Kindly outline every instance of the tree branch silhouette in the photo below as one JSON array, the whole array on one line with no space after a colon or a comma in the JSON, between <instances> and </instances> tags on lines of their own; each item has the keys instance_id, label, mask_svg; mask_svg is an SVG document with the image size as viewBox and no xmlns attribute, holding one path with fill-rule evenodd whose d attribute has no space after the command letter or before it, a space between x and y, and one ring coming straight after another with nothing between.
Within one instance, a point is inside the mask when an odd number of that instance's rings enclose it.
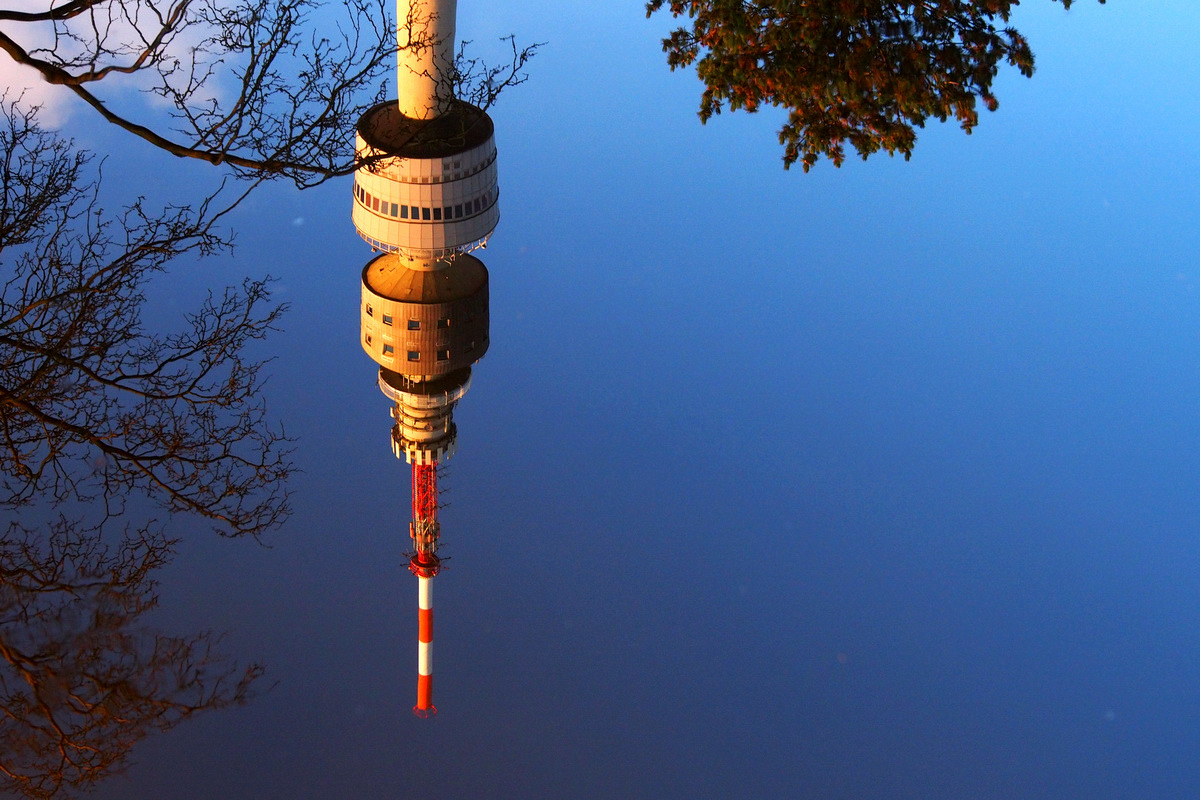
<instances>
[{"instance_id":1,"label":"tree branch silhouette","mask_svg":"<svg viewBox=\"0 0 1200 800\"><path fill-rule=\"evenodd\" d=\"M386 78L394 68L397 43L395 23L384 0L355 0L327 5L315 0L75 0L40 12L0 7L0 51L83 101L108 122L171 154L225 165L238 177L255 180L284 176L303 188L355 170L353 151L354 128L362 113L383 99ZM460 74L476 79L467 92L490 103L502 88L521 82L521 70L538 47L514 48L512 64L492 68L463 56ZM167 102L170 124L135 118L147 111L120 103L114 91L120 79ZM433 46L426 20L415 12L402 22L407 48L418 50Z\"/></svg>"},{"instance_id":2,"label":"tree branch silhouette","mask_svg":"<svg viewBox=\"0 0 1200 800\"><path fill-rule=\"evenodd\" d=\"M214 211L211 196L196 205L150 210L142 199L111 215L100 206L98 176L90 170L90 156L36 125L35 113L5 102L0 142L0 303L0 506L21 507L46 494L56 501L115 501L131 491L142 491L172 512L183 511L207 517L225 535L257 535L281 523L290 510L284 482L291 470L289 439L267 420L261 395L263 362L247 357L247 347L274 329L284 307L271 302L267 280L253 280L209 294L197 310L185 315L183 329L167 334L146 331L141 319L146 284L182 255L208 255L229 249L229 237L215 225L224 211Z\"/></svg>"},{"instance_id":3,"label":"tree branch silhouette","mask_svg":"<svg viewBox=\"0 0 1200 800\"><path fill-rule=\"evenodd\" d=\"M169 730L196 713L245 703L264 670L258 664L241 669L218 654L219 636L208 631L181 637L167 635L146 626L143 617L158 604L154 574L170 560L173 543L151 527L125 532L114 545L106 544L100 530L60 517L43 531L12 524L0 538L0 784L9 792L32 798L49 798L88 788L127 765L131 748L149 733Z\"/></svg>"}]
</instances>

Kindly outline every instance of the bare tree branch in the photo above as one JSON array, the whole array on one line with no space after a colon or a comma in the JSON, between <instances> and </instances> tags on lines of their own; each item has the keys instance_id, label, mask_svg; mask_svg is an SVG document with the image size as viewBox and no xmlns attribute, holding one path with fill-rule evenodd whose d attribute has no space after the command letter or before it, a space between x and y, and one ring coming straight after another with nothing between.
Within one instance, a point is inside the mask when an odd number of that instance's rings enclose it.
<instances>
[{"instance_id":1,"label":"bare tree branch","mask_svg":"<svg viewBox=\"0 0 1200 800\"><path fill-rule=\"evenodd\" d=\"M108 122L174 155L224 165L241 178L286 177L303 187L354 171L353 132L360 115L383 99L386 79L395 65L396 29L387 0L349 0L345 4L324 5L318 0L75 0L40 13L0 8L0 20L11 23L0 35L0 51L75 95ZM513 43L512 64L492 68L462 55L457 87L466 90L460 96L486 109L503 89L523 81L522 70L538 46L519 48ZM122 107L106 89L122 78L165 99L170 110L170 123L136 120L141 113ZM417 51L432 46L425 19L405 19L406 47ZM38 33L51 40L49 45L32 46Z\"/></svg>"},{"instance_id":2,"label":"bare tree branch","mask_svg":"<svg viewBox=\"0 0 1200 800\"><path fill-rule=\"evenodd\" d=\"M7 124L0 137L0 271L0 506L19 507L46 493L56 501L113 499L132 491L145 492L170 510L196 513L214 521L223 535L257 535L285 520L289 509L284 482L291 470L289 439L268 421L261 396L263 362L247 358L246 348L275 328L283 307L271 302L267 280L253 280L209 294L199 309L185 316L183 329L171 334L149 333L140 322L146 284L171 260L185 254L206 255L229 249L229 238L214 225L225 211L213 212L211 197L195 207L179 206L153 213L141 199L114 216L99 206L98 179L87 177L88 156L38 127L32 115L7 102L2 106Z\"/></svg>"},{"instance_id":3,"label":"bare tree branch","mask_svg":"<svg viewBox=\"0 0 1200 800\"><path fill-rule=\"evenodd\" d=\"M12 524L0 537L0 788L29 798L48 798L87 788L127 766L132 747L149 733L169 730L197 713L245 703L265 670L258 664L240 669L216 652L221 637L211 632L172 637L147 627L141 618L158 604L154 574L170 560L173 543L150 526L127 531L110 545L100 527L87 527L61 517L43 531Z\"/></svg>"}]
</instances>

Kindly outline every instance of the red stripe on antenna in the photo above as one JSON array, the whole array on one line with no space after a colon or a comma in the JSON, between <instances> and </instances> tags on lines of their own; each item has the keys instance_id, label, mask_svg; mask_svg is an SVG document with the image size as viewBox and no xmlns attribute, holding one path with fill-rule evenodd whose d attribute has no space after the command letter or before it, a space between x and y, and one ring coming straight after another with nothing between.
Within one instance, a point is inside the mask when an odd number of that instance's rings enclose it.
<instances>
[{"instance_id":1,"label":"red stripe on antenna","mask_svg":"<svg viewBox=\"0 0 1200 800\"><path fill-rule=\"evenodd\" d=\"M436 715L437 711L432 702L432 676L418 675L418 693L417 704L413 710L418 717L427 718Z\"/></svg>"},{"instance_id":2,"label":"red stripe on antenna","mask_svg":"<svg viewBox=\"0 0 1200 800\"><path fill-rule=\"evenodd\" d=\"M419 609L419 625L418 642L430 644L433 640L433 613L431 609Z\"/></svg>"}]
</instances>

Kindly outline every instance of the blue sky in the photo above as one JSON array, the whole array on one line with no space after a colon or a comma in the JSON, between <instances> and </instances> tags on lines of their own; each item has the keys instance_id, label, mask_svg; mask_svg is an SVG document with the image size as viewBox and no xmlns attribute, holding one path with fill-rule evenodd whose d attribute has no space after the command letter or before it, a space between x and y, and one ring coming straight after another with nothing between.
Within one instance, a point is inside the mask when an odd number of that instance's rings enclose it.
<instances>
[{"instance_id":1,"label":"blue sky","mask_svg":"<svg viewBox=\"0 0 1200 800\"><path fill-rule=\"evenodd\" d=\"M293 310L265 351L276 357L267 400L300 440L296 518L264 548L213 539L183 520L189 536L163 585L163 624L227 629L232 653L266 661L279 686L248 708L200 720L141 747L131 773L100 788L99 797L463 796L940 798L1193 797L1197 784L1197 619L1200 314L1197 310L1196 4L1056 3L1029 0L1013 18L1038 55L1036 76L999 78L1000 107L970 135L936 122L922 131L912 160L876 158L784 172L775 135L779 114L726 114L701 127L695 75L669 72L657 43L670 24L632 4L460 4L459 33L487 52L499 35L546 43L523 84L495 107L503 221L483 257L492 273L492 348L456 414L461 450L452 461L442 549L453 558L437 585L436 721L412 720L416 583L402 569L409 474L387 449L388 407L357 344L358 271L371 254L349 225L349 180L304 193L269 186L245 206L235 258L180 268L156 288L165 318L205 285L270 272ZM115 151L104 169L112 189L169 197L207 179L203 168L145 151L72 115L80 139Z\"/></svg>"}]
</instances>

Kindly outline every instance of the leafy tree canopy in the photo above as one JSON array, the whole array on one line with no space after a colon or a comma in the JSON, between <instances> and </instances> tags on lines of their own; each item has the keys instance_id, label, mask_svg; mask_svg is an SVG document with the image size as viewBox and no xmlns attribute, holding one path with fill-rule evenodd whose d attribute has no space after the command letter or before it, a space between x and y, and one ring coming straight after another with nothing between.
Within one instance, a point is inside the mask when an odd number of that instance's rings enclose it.
<instances>
[{"instance_id":1,"label":"leafy tree canopy","mask_svg":"<svg viewBox=\"0 0 1200 800\"><path fill-rule=\"evenodd\" d=\"M990 111L999 107L991 85L1002 61L1029 77L1034 71L1034 57L1026 38L1007 24L1015 0L652 0L647 3L647 17L665 7L676 17L687 16L691 24L674 30L662 43L672 69L694 65L705 86L699 114L703 122L727 107L753 112L765 104L788 109L788 119L779 132L786 168L799 161L806 172L823 154L839 167L844 162L846 141L864 158L880 150L910 158L918 127L931 117L944 121L953 116L968 134L978 122L977 100ZM1067 8L1073 0L1058 0Z\"/></svg>"}]
</instances>

